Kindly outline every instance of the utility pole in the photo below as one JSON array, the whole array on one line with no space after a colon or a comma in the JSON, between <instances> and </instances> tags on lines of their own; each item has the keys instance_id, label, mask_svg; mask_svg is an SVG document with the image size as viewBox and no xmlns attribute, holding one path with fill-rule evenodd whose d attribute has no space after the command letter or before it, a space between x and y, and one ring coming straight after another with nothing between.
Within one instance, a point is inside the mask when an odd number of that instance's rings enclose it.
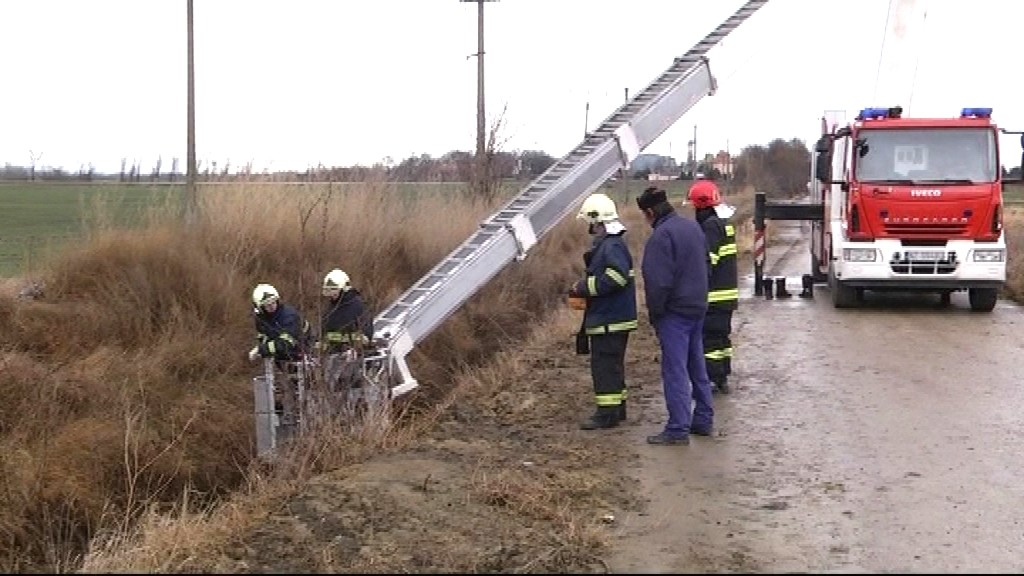
<instances>
[{"instance_id":1,"label":"utility pole","mask_svg":"<svg viewBox=\"0 0 1024 576\"><path fill-rule=\"evenodd\" d=\"M197 219L196 161L195 144L195 101L194 78L193 29L193 0L187 0L187 160L186 193L184 213L186 225L194 225Z\"/></svg>"},{"instance_id":2,"label":"utility pole","mask_svg":"<svg viewBox=\"0 0 1024 576\"><path fill-rule=\"evenodd\" d=\"M589 131L589 102L587 100L585 108L585 122L584 139L586 139Z\"/></svg>"},{"instance_id":3,"label":"utility pole","mask_svg":"<svg viewBox=\"0 0 1024 576\"><path fill-rule=\"evenodd\" d=\"M697 126L694 125L693 143L694 159L694 176L698 170L699 164L700 161L698 157L697 138Z\"/></svg>"},{"instance_id":4,"label":"utility pole","mask_svg":"<svg viewBox=\"0 0 1024 576\"><path fill-rule=\"evenodd\" d=\"M478 191L482 193L487 180L486 170L487 166L486 153L486 124L484 86L484 3L497 0L459 0L463 2L476 2L478 6L478 52L468 57L476 56L478 60L477 97L477 130L476 153L476 172Z\"/></svg>"}]
</instances>

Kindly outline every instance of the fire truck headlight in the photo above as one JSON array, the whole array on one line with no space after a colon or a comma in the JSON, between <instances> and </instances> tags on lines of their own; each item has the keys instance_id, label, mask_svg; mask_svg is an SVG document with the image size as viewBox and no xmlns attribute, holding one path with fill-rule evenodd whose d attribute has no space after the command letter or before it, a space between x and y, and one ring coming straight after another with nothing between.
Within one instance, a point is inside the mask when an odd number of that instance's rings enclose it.
<instances>
[{"instance_id":1,"label":"fire truck headlight","mask_svg":"<svg viewBox=\"0 0 1024 576\"><path fill-rule=\"evenodd\" d=\"M877 250L873 248L843 248L843 260L850 262L872 262L876 261L877 255Z\"/></svg>"},{"instance_id":2,"label":"fire truck headlight","mask_svg":"<svg viewBox=\"0 0 1024 576\"><path fill-rule=\"evenodd\" d=\"M983 249L973 251L973 261L978 262L1003 262L1005 257L1005 253L1003 249Z\"/></svg>"}]
</instances>

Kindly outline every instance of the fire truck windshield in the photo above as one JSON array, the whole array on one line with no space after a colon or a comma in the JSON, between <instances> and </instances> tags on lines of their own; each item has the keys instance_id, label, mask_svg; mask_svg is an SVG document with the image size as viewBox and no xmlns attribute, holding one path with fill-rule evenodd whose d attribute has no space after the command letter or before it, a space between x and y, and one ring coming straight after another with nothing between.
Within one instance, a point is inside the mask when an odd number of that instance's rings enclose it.
<instances>
[{"instance_id":1,"label":"fire truck windshield","mask_svg":"<svg viewBox=\"0 0 1024 576\"><path fill-rule=\"evenodd\" d=\"M995 182L997 174L996 140L993 129L972 127L968 128L864 128L859 131L856 137L854 166L856 179L862 182L880 182L913 184L930 183L966 184Z\"/></svg>"}]
</instances>

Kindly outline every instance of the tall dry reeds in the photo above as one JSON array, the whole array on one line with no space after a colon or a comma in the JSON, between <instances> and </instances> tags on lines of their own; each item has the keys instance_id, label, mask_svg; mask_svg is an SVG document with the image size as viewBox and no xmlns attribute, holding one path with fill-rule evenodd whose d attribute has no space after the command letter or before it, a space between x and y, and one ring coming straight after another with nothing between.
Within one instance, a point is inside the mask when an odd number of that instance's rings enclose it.
<instances>
[{"instance_id":1,"label":"tall dry reeds","mask_svg":"<svg viewBox=\"0 0 1024 576\"><path fill-rule=\"evenodd\" d=\"M105 225L94 228L87 239L63 252L39 272L46 286L45 298L27 303L0 296L0 328L7 337L0 347L0 478L0 566L6 570L69 569L97 530L124 529L139 515L180 505L184 493L197 509L210 505L253 479L253 434L251 380L256 368L244 358L255 337L248 294L257 282L270 282L316 326L322 307L318 288L324 273L335 266L345 269L376 311L390 302L470 234L495 205L469 201L463 195L401 195L383 180L362 186L238 184L213 186L201 192L201 223L186 230L169 204L151 212L142 230L123 230ZM543 240L524 262L510 265L416 349L409 361L423 387L411 402L428 405L448 392L452 374L514 344L558 302L581 265L579 256L588 241L583 227L568 221ZM312 473L360 452L352 446L345 450L320 450L303 473ZM110 222L100 214L90 222Z\"/></svg>"}]
</instances>

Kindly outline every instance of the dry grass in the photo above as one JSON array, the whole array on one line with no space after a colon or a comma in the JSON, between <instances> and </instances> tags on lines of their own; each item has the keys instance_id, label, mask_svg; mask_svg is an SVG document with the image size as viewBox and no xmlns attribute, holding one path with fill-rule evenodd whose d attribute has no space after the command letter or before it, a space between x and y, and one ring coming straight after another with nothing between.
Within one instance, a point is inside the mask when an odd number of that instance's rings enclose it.
<instances>
[{"instance_id":1,"label":"dry grass","mask_svg":"<svg viewBox=\"0 0 1024 576\"><path fill-rule=\"evenodd\" d=\"M1024 301L1024 208L1016 207L1008 207L1004 217L1008 257L1007 270L1007 283L1005 289L1006 294L1018 302Z\"/></svg>"},{"instance_id":2,"label":"dry grass","mask_svg":"<svg viewBox=\"0 0 1024 576\"><path fill-rule=\"evenodd\" d=\"M337 441L306 449L285 472L260 470L252 464L251 367L243 358L254 337L248 293L256 282L271 282L315 324L320 312L318 285L326 269L343 267L376 308L388 303L465 238L494 207L468 201L463 197L400 198L382 181L345 193L224 186L202 196L202 222L193 230L183 230L174 214L155 210L146 230L134 233L103 227L40 270L47 287L45 300L23 303L0 293L0 328L8 335L0 352L0 384L7 400L0 407L0 534L0 567L10 571L31 569L62 570L72 566L95 533L125 531L136 518L188 504L195 513L251 482L254 474L299 477L360 457L359 442L339 432ZM520 336L560 300L587 238L571 222L546 237L527 260L504 271L417 349L409 360L423 386L411 406L428 406L446 393L455 372L481 361Z\"/></svg>"}]
</instances>

